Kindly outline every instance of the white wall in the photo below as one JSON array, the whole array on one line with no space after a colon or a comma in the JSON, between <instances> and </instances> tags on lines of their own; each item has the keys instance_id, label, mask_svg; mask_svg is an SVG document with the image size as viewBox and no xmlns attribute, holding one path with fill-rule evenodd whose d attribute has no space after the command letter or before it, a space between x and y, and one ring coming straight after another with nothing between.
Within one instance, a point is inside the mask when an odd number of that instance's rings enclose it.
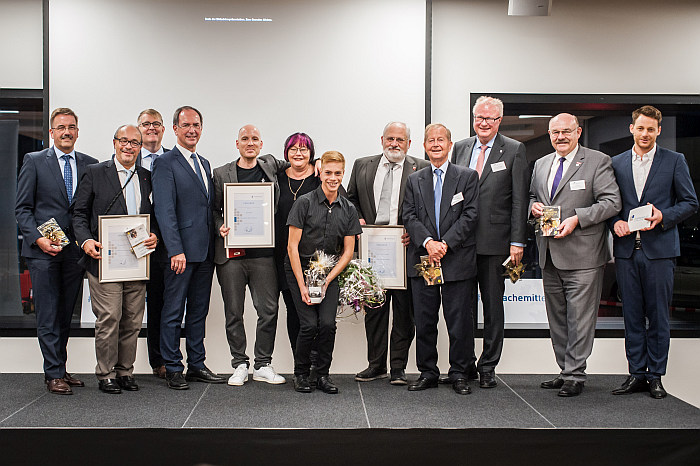
<instances>
[{"instance_id":1,"label":"white wall","mask_svg":"<svg viewBox=\"0 0 700 466\"><path fill-rule=\"evenodd\" d=\"M0 0L0 57L2 57L2 66L0 66L0 88L42 89L43 85L43 53L42 0Z\"/></svg>"}]
</instances>

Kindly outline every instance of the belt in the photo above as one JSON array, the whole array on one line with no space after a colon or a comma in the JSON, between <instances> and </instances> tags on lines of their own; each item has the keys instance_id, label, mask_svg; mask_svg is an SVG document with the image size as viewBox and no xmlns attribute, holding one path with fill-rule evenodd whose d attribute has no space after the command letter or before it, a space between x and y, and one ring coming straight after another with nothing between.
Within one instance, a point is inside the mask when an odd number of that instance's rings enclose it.
<instances>
[{"instance_id":1,"label":"belt","mask_svg":"<svg viewBox=\"0 0 700 466\"><path fill-rule=\"evenodd\" d=\"M637 250L641 250L642 248L642 243L640 239L636 239L638 240L635 240L634 249Z\"/></svg>"}]
</instances>

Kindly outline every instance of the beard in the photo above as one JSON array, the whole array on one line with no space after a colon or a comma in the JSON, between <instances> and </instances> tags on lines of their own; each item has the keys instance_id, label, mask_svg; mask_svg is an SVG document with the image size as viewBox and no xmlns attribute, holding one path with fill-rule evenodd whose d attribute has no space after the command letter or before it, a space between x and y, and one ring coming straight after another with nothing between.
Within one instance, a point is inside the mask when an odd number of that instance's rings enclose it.
<instances>
[{"instance_id":1,"label":"beard","mask_svg":"<svg viewBox=\"0 0 700 466\"><path fill-rule=\"evenodd\" d=\"M383 155L391 162L396 163L400 162L405 158L406 154L407 153L405 153L399 149L395 150L388 149L384 149L383 151Z\"/></svg>"}]
</instances>

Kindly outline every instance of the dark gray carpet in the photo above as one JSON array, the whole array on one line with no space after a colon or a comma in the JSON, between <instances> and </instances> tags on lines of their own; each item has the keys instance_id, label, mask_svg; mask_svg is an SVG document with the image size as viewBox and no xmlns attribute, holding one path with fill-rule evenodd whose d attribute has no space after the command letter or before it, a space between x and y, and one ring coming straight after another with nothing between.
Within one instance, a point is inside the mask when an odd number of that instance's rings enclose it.
<instances>
[{"instance_id":1,"label":"dark gray carpet","mask_svg":"<svg viewBox=\"0 0 700 466\"><path fill-rule=\"evenodd\" d=\"M72 396L51 395L45 390L41 374L0 374L0 428L33 427L73 427L254 428L484 428L665 428L700 429L700 410L672 396L662 400L654 400L642 393L626 396L612 396L609 392L624 380L624 376L591 375L581 396L567 399L556 396L556 390L541 390L538 383L552 377L539 375L500 375L498 388L483 390L473 381L471 396L458 396L448 384L421 392L408 392L405 386L391 386L386 379L365 383L356 383L351 375L333 375L340 390L339 395L328 395L318 391L308 394L294 393L290 375L285 385L271 385L250 380L242 387L191 383L188 391L169 390L163 381L150 375L136 375L141 390L114 395L102 394L93 375L80 375L86 383L85 388L75 388Z\"/></svg>"}]
</instances>

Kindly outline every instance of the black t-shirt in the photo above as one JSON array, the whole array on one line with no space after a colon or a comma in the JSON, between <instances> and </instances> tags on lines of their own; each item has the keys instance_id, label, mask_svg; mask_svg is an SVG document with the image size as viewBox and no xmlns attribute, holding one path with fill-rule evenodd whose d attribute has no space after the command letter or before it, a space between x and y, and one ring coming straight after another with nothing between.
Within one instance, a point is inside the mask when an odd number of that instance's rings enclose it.
<instances>
[{"instance_id":1,"label":"black t-shirt","mask_svg":"<svg viewBox=\"0 0 700 466\"><path fill-rule=\"evenodd\" d=\"M237 176L238 182L242 183L265 182L274 181L267 179L264 172L261 168L259 164L256 163L255 167L248 169L242 168L236 164ZM236 257L235 259L270 257L274 255L274 248L245 248L245 255Z\"/></svg>"},{"instance_id":2,"label":"black t-shirt","mask_svg":"<svg viewBox=\"0 0 700 466\"><path fill-rule=\"evenodd\" d=\"M343 196L338 195L335 201L330 206L321 185L312 192L299 197L292 207L287 220L287 224L302 229L302 234L298 248L302 265L306 264L317 250L322 250L327 254L339 256L343 253L344 237L362 234L362 229L354 205Z\"/></svg>"}]
</instances>

